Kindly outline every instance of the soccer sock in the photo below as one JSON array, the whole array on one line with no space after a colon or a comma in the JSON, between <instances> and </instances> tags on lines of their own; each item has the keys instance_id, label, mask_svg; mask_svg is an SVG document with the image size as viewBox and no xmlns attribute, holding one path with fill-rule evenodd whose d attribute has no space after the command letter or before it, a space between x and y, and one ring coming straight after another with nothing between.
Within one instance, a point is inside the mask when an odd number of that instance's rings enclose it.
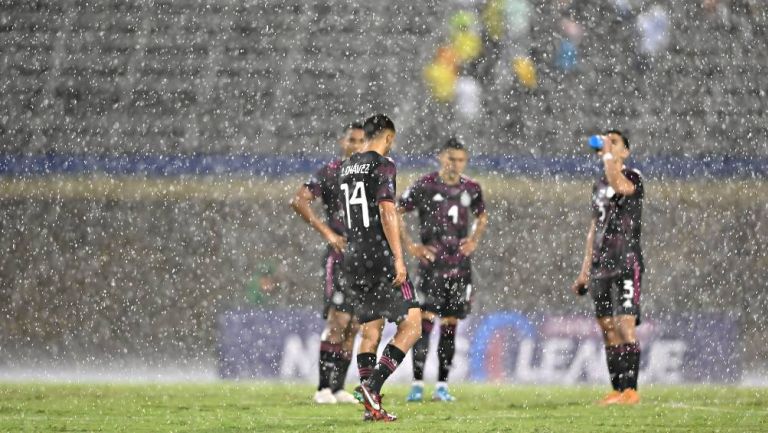
<instances>
[{"instance_id":1,"label":"soccer sock","mask_svg":"<svg viewBox=\"0 0 768 433\"><path fill-rule=\"evenodd\" d=\"M624 369L622 359L622 346L618 345L612 345L610 346L606 346L606 356L611 385L615 391L623 391L624 389L623 377Z\"/></svg>"},{"instance_id":2,"label":"soccer sock","mask_svg":"<svg viewBox=\"0 0 768 433\"><path fill-rule=\"evenodd\" d=\"M346 378L347 374L351 361L352 353L348 351L342 350L338 355L336 361L336 369L333 382L332 383L332 390L334 393L344 388Z\"/></svg>"},{"instance_id":3,"label":"soccer sock","mask_svg":"<svg viewBox=\"0 0 768 433\"><path fill-rule=\"evenodd\" d=\"M376 353L359 353L357 356L357 362L360 381L362 383L368 379L371 375L376 364Z\"/></svg>"},{"instance_id":4,"label":"soccer sock","mask_svg":"<svg viewBox=\"0 0 768 433\"><path fill-rule=\"evenodd\" d=\"M414 345L412 350L413 360L413 376L415 381L423 381L424 368L429 349L430 337L434 324L432 321L426 319L422 319L422 333L420 338Z\"/></svg>"},{"instance_id":5,"label":"soccer sock","mask_svg":"<svg viewBox=\"0 0 768 433\"><path fill-rule=\"evenodd\" d=\"M627 373L626 386L627 388L631 388L637 390L639 373L641 351L639 342L632 343L628 343L624 345L624 350L626 354L628 369Z\"/></svg>"},{"instance_id":6,"label":"soccer sock","mask_svg":"<svg viewBox=\"0 0 768 433\"><path fill-rule=\"evenodd\" d=\"M368 382L370 388L374 393L379 393L384 383L387 379L396 369L403 360L405 356L404 352L392 344L388 344L385 348L382 355L371 376Z\"/></svg>"},{"instance_id":7,"label":"soccer sock","mask_svg":"<svg viewBox=\"0 0 768 433\"><path fill-rule=\"evenodd\" d=\"M323 340L320 345L319 368L319 379L318 390L320 390L331 387L336 370L337 359L337 355L341 350L341 344L334 344Z\"/></svg>"},{"instance_id":8,"label":"soccer sock","mask_svg":"<svg viewBox=\"0 0 768 433\"><path fill-rule=\"evenodd\" d=\"M446 382L451 368L455 350L455 344L456 324L441 324L441 333L438 348L439 367L438 382Z\"/></svg>"}]
</instances>

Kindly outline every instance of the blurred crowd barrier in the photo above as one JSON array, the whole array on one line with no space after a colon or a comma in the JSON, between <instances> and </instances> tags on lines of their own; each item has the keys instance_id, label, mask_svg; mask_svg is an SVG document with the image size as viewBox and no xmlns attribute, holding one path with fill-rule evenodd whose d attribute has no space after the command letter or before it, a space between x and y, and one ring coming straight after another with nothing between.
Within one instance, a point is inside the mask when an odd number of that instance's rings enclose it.
<instances>
[{"instance_id":1,"label":"blurred crowd barrier","mask_svg":"<svg viewBox=\"0 0 768 433\"><path fill-rule=\"evenodd\" d=\"M514 311L499 311L472 316L460 324L457 336L457 351L451 374L452 382L464 380L542 384L604 383L606 377L605 350L599 329L592 318L580 315L524 314ZM236 309L221 314L218 319L219 339L217 347L219 377L227 379L270 379L316 381L318 349L323 326L317 312L274 309ZM641 363L641 378L644 383L738 383L742 378L741 342L739 338L738 320L725 314L678 313L664 318L646 318L637 335L645 351ZM391 379L398 381L410 381L412 377L412 364L409 353ZM431 340L432 358L428 360L425 373L429 381L437 376L437 338ZM394 326L388 326L383 339L394 336ZM349 378L356 381L356 372L349 371ZM285 324L275 328L274 322Z\"/></svg>"}]
</instances>

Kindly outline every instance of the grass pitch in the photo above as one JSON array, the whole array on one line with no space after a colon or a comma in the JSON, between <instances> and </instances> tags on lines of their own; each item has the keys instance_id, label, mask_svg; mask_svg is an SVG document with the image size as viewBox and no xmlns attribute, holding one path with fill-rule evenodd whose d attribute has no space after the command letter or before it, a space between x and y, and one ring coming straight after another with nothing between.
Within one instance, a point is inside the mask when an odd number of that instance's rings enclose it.
<instances>
[{"instance_id":1,"label":"grass pitch","mask_svg":"<svg viewBox=\"0 0 768 433\"><path fill-rule=\"evenodd\" d=\"M455 385L453 390L458 402L409 404L404 402L407 386L385 386L385 407L401 417L395 424L365 423L361 420L362 405L319 406L311 402L312 386L290 384L234 383L154 385L56 384L0 384L0 431L7 432L279 432L354 432L358 431L425 432L641 432L649 431L768 432L768 389L756 389L700 386L670 387L647 386L640 391L644 401L636 407L597 407L594 403L606 389L600 388L521 387L501 385Z\"/></svg>"}]
</instances>

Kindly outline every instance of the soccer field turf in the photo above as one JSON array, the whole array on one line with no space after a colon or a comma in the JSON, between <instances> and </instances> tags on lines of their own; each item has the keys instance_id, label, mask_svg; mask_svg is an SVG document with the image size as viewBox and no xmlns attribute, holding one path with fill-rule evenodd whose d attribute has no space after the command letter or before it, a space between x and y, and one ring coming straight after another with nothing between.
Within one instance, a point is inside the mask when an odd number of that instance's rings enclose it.
<instances>
[{"instance_id":1,"label":"soccer field turf","mask_svg":"<svg viewBox=\"0 0 768 433\"><path fill-rule=\"evenodd\" d=\"M16 384L0 384L0 431L61 432L177 432L181 431L214 432L271 431L302 432L348 431L469 432L521 431L528 432L572 432L713 431L746 432L768 431L768 390L702 386L646 387L642 390L643 402L635 407L597 407L593 402L605 391L601 388L524 387L485 385L454 385L457 402L408 404L403 401L408 388L401 385L385 387L385 406L400 417L396 424L366 423L361 420L362 405L319 406L311 402L312 387L306 385L247 383L227 383L176 385L116 385Z\"/></svg>"}]
</instances>

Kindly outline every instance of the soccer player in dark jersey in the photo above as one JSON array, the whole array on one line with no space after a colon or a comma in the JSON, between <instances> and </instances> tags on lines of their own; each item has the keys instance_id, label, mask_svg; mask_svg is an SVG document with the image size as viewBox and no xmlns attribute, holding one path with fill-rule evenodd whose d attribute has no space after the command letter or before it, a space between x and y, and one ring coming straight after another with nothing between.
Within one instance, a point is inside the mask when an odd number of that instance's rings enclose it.
<instances>
[{"instance_id":1,"label":"soccer player in dark jersey","mask_svg":"<svg viewBox=\"0 0 768 433\"><path fill-rule=\"evenodd\" d=\"M471 257L486 228L488 219L480 185L463 174L469 158L468 152L461 142L453 138L445 143L439 154L440 170L426 175L417 180L400 198L399 209L402 214L418 210L421 243L415 243L403 227L403 236L407 250L419 260L421 317L422 335L413 348L413 365L414 383L406 401L416 402L423 400L423 381L424 367L428 352L430 335L436 319L440 316L440 338L438 346L439 371L437 385L432 397L433 401L453 401L454 397L448 391L447 381L455 350L455 335L459 320L466 318L470 311L473 293L471 273ZM474 215L475 223L470 231L470 220Z\"/></svg>"},{"instance_id":2,"label":"soccer player in dark jersey","mask_svg":"<svg viewBox=\"0 0 768 433\"><path fill-rule=\"evenodd\" d=\"M383 384L403 360L407 352L420 337L420 310L415 300L413 288L408 278L401 245L399 218L395 205L396 193L396 168L394 162L386 156L394 145L395 125L387 116L379 114L367 119L364 124L366 144L364 152L354 154L342 164L339 180L348 241L344 261L344 276L355 313L361 324L362 339L359 347L357 361L362 384L356 389L365 407L364 420L392 421L397 418L382 408L380 392ZM386 319L398 324L396 334L384 349L381 357L376 362L376 353Z\"/></svg>"},{"instance_id":3,"label":"soccer player in dark jersey","mask_svg":"<svg viewBox=\"0 0 768 433\"><path fill-rule=\"evenodd\" d=\"M636 326L640 324L640 301L641 279L644 268L641 244L641 219L644 188L640 172L624 165L630 152L628 139L621 131L611 130L602 135L603 147L598 153L604 163L604 175L594 183L592 198L592 221L588 232L584 257L580 273L571 288L577 295L591 291L595 306L597 321L603 333L609 374L613 390L601 400L599 404L637 404L640 400L637 389L640 360L640 347L636 334Z\"/></svg>"},{"instance_id":4,"label":"soccer player in dark jersey","mask_svg":"<svg viewBox=\"0 0 768 433\"><path fill-rule=\"evenodd\" d=\"M338 175L343 159L335 159L324 166L299 189L291 203L294 210L327 241L328 247L323 261L325 273L324 284L324 304L323 317L327 321L321 337L319 364L319 384L313 400L318 403L357 403L356 399L343 388L352 355L354 342L359 327L352 315L353 310L341 287L341 268L343 260L343 251L346 245L345 230L339 194ZM345 126L339 142L343 157L346 158L362 149L364 134L361 123L352 123ZM321 198L326 216L325 221L315 215L310 204L317 198Z\"/></svg>"}]
</instances>

